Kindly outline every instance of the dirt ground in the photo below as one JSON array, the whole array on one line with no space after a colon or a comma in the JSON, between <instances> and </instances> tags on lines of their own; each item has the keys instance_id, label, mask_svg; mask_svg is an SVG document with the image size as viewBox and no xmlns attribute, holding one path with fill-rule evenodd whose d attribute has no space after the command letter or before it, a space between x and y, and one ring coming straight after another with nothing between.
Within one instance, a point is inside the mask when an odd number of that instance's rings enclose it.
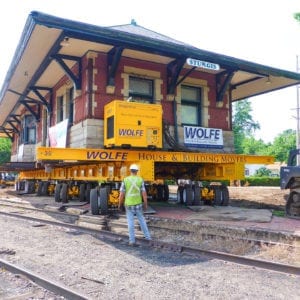
<instances>
[{"instance_id":1,"label":"dirt ground","mask_svg":"<svg viewBox=\"0 0 300 300\"><path fill-rule=\"evenodd\" d=\"M285 200L290 190L282 190L278 187L262 187L248 186L246 187L229 187L230 203L231 206L240 206L250 208L260 208L280 210L284 210L286 200ZM14 192L14 187L9 187L0 189L0 198L12 198L17 196ZM172 190L169 191L172 192Z\"/></svg>"},{"instance_id":2,"label":"dirt ground","mask_svg":"<svg viewBox=\"0 0 300 300\"><path fill-rule=\"evenodd\" d=\"M284 210L285 206L286 200L285 200L289 193L289 190L282 190L278 187L261 187L249 186L247 187L229 187L230 205L235 206L241 206L251 208L260 208L280 210Z\"/></svg>"}]
</instances>

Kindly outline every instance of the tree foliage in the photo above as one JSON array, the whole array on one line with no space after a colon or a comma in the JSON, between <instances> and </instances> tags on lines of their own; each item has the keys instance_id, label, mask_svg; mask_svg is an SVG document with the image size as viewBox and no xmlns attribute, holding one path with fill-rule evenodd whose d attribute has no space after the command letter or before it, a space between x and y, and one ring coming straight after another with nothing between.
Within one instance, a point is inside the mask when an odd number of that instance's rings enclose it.
<instances>
[{"instance_id":1,"label":"tree foliage","mask_svg":"<svg viewBox=\"0 0 300 300\"><path fill-rule=\"evenodd\" d=\"M234 142L236 153L242 154L261 155L267 155L274 156L275 161L287 162L289 151L296 148L296 131L291 129L287 129L275 137L274 141L271 143L266 143L260 139L259 140L255 139L254 134L257 129L261 129L259 123L253 120L251 113L252 112L251 103L246 99L235 103L233 109L233 124Z\"/></svg>"},{"instance_id":2,"label":"tree foliage","mask_svg":"<svg viewBox=\"0 0 300 300\"><path fill-rule=\"evenodd\" d=\"M255 175L258 177L264 177L264 176L266 177L271 176L272 171L266 168L266 167L263 167L259 168L257 171L256 169Z\"/></svg>"},{"instance_id":3,"label":"tree foliage","mask_svg":"<svg viewBox=\"0 0 300 300\"><path fill-rule=\"evenodd\" d=\"M300 12L294 14L294 18L299 22L300 22Z\"/></svg>"},{"instance_id":4,"label":"tree foliage","mask_svg":"<svg viewBox=\"0 0 300 300\"><path fill-rule=\"evenodd\" d=\"M8 162L10 161L11 151L11 140L8 138L0 138L0 165L6 162Z\"/></svg>"},{"instance_id":5,"label":"tree foliage","mask_svg":"<svg viewBox=\"0 0 300 300\"><path fill-rule=\"evenodd\" d=\"M234 103L233 110L233 125L234 141L235 149L237 153L244 153L243 144L246 138L252 137L255 130L260 129L259 123L254 121L251 114L252 111L251 104L248 99L245 99Z\"/></svg>"},{"instance_id":6,"label":"tree foliage","mask_svg":"<svg viewBox=\"0 0 300 300\"><path fill-rule=\"evenodd\" d=\"M284 131L276 137L275 138L272 144L271 144L267 147L266 152L267 155L271 155L275 157L276 161L285 162L287 162L288 157L290 150L296 149L296 131L291 129L289 129Z\"/></svg>"}]
</instances>

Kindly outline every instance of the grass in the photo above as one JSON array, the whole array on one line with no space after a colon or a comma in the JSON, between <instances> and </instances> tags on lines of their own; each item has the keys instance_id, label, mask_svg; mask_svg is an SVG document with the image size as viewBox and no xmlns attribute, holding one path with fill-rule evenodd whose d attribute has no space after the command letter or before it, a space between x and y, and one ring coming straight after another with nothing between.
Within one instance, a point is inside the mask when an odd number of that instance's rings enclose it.
<instances>
[{"instance_id":1,"label":"grass","mask_svg":"<svg viewBox=\"0 0 300 300\"><path fill-rule=\"evenodd\" d=\"M272 215L273 213L273 216L281 217L285 217L285 212L281 210L273 210Z\"/></svg>"}]
</instances>

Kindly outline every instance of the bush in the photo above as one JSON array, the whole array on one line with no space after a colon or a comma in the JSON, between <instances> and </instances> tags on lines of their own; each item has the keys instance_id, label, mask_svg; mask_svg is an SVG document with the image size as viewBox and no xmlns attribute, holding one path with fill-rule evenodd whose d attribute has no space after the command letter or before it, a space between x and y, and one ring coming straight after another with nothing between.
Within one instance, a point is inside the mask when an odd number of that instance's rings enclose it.
<instances>
[{"instance_id":1,"label":"bush","mask_svg":"<svg viewBox=\"0 0 300 300\"><path fill-rule=\"evenodd\" d=\"M250 176L252 177L247 177L247 178L241 181L241 185L258 186L274 186L279 187L280 183L280 178L278 177L268 177L266 176L260 177Z\"/></svg>"}]
</instances>

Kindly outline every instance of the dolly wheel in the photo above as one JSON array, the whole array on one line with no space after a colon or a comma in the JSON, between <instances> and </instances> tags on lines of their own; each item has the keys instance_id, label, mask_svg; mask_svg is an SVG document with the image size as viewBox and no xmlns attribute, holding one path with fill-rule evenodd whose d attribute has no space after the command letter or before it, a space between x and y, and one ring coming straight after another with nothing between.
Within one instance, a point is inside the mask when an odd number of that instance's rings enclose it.
<instances>
[{"instance_id":1,"label":"dolly wheel","mask_svg":"<svg viewBox=\"0 0 300 300\"><path fill-rule=\"evenodd\" d=\"M163 187L163 201L167 202L169 199L169 186L166 184L164 184Z\"/></svg>"},{"instance_id":2,"label":"dolly wheel","mask_svg":"<svg viewBox=\"0 0 300 300\"><path fill-rule=\"evenodd\" d=\"M42 183L41 194L43 196L47 196L49 194L48 190L50 183L51 182L46 181Z\"/></svg>"},{"instance_id":3,"label":"dolly wheel","mask_svg":"<svg viewBox=\"0 0 300 300\"><path fill-rule=\"evenodd\" d=\"M230 198L229 196L229 192L227 186L224 185L224 187L223 185L221 189L222 193L222 204L220 205L224 206L228 206Z\"/></svg>"},{"instance_id":4,"label":"dolly wheel","mask_svg":"<svg viewBox=\"0 0 300 300\"><path fill-rule=\"evenodd\" d=\"M218 186L213 186L214 196L213 205L216 206L222 206L223 200L223 195L220 187Z\"/></svg>"},{"instance_id":5,"label":"dolly wheel","mask_svg":"<svg viewBox=\"0 0 300 300\"><path fill-rule=\"evenodd\" d=\"M92 215L99 215L99 211L98 194L98 189L96 188L90 190L90 207Z\"/></svg>"},{"instance_id":6,"label":"dolly wheel","mask_svg":"<svg viewBox=\"0 0 300 300\"><path fill-rule=\"evenodd\" d=\"M104 188L100 188L100 211L101 215L107 215L108 211L108 205L109 193L109 189L106 187L102 187Z\"/></svg>"},{"instance_id":7,"label":"dolly wheel","mask_svg":"<svg viewBox=\"0 0 300 300\"><path fill-rule=\"evenodd\" d=\"M67 203L68 201L68 185L65 183L62 184L61 193L61 198L63 203Z\"/></svg>"},{"instance_id":8,"label":"dolly wheel","mask_svg":"<svg viewBox=\"0 0 300 300\"><path fill-rule=\"evenodd\" d=\"M61 188L62 185L59 183L57 183L55 187L55 192L54 194L55 198L55 202L61 202L60 194Z\"/></svg>"},{"instance_id":9,"label":"dolly wheel","mask_svg":"<svg viewBox=\"0 0 300 300\"><path fill-rule=\"evenodd\" d=\"M43 183L44 182L40 181L38 183L37 196L41 196L42 195L42 191Z\"/></svg>"},{"instance_id":10,"label":"dolly wheel","mask_svg":"<svg viewBox=\"0 0 300 300\"><path fill-rule=\"evenodd\" d=\"M86 191L85 184L83 183L80 184L79 196L79 200L80 202L84 202L86 197Z\"/></svg>"},{"instance_id":11,"label":"dolly wheel","mask_svg":"<svg viewBox=\"0 0 300 300\"><path fill-rule=\"evenodd\" d=\"M189 206L193 205L194 196L194 192L191 186L186 186L184 190L183 191L183 201L185 205Z\"/></svg>"},{"instance_id":12,"label":"dolly wheel","mask_svg":"<svg viewBox=\"0 0 300 300\"><path fill-rule=\"evenodd\" d=\"M286 215L290 217L295 217L299 218L300 216L300 194L296 192L291 192L289 196L286 205Z\"/></svg>"},{"instance_id":13,"label":"dolly wheel","mask_svg":"<svg viewBox=\"0 0 300 300\"><path fill-rule=\"evenodd\" d=\"M182 187L178 187L177 192L177 203L182 204L184 204L183 192L183 188Z\"/></svg>"}]
</instances>

